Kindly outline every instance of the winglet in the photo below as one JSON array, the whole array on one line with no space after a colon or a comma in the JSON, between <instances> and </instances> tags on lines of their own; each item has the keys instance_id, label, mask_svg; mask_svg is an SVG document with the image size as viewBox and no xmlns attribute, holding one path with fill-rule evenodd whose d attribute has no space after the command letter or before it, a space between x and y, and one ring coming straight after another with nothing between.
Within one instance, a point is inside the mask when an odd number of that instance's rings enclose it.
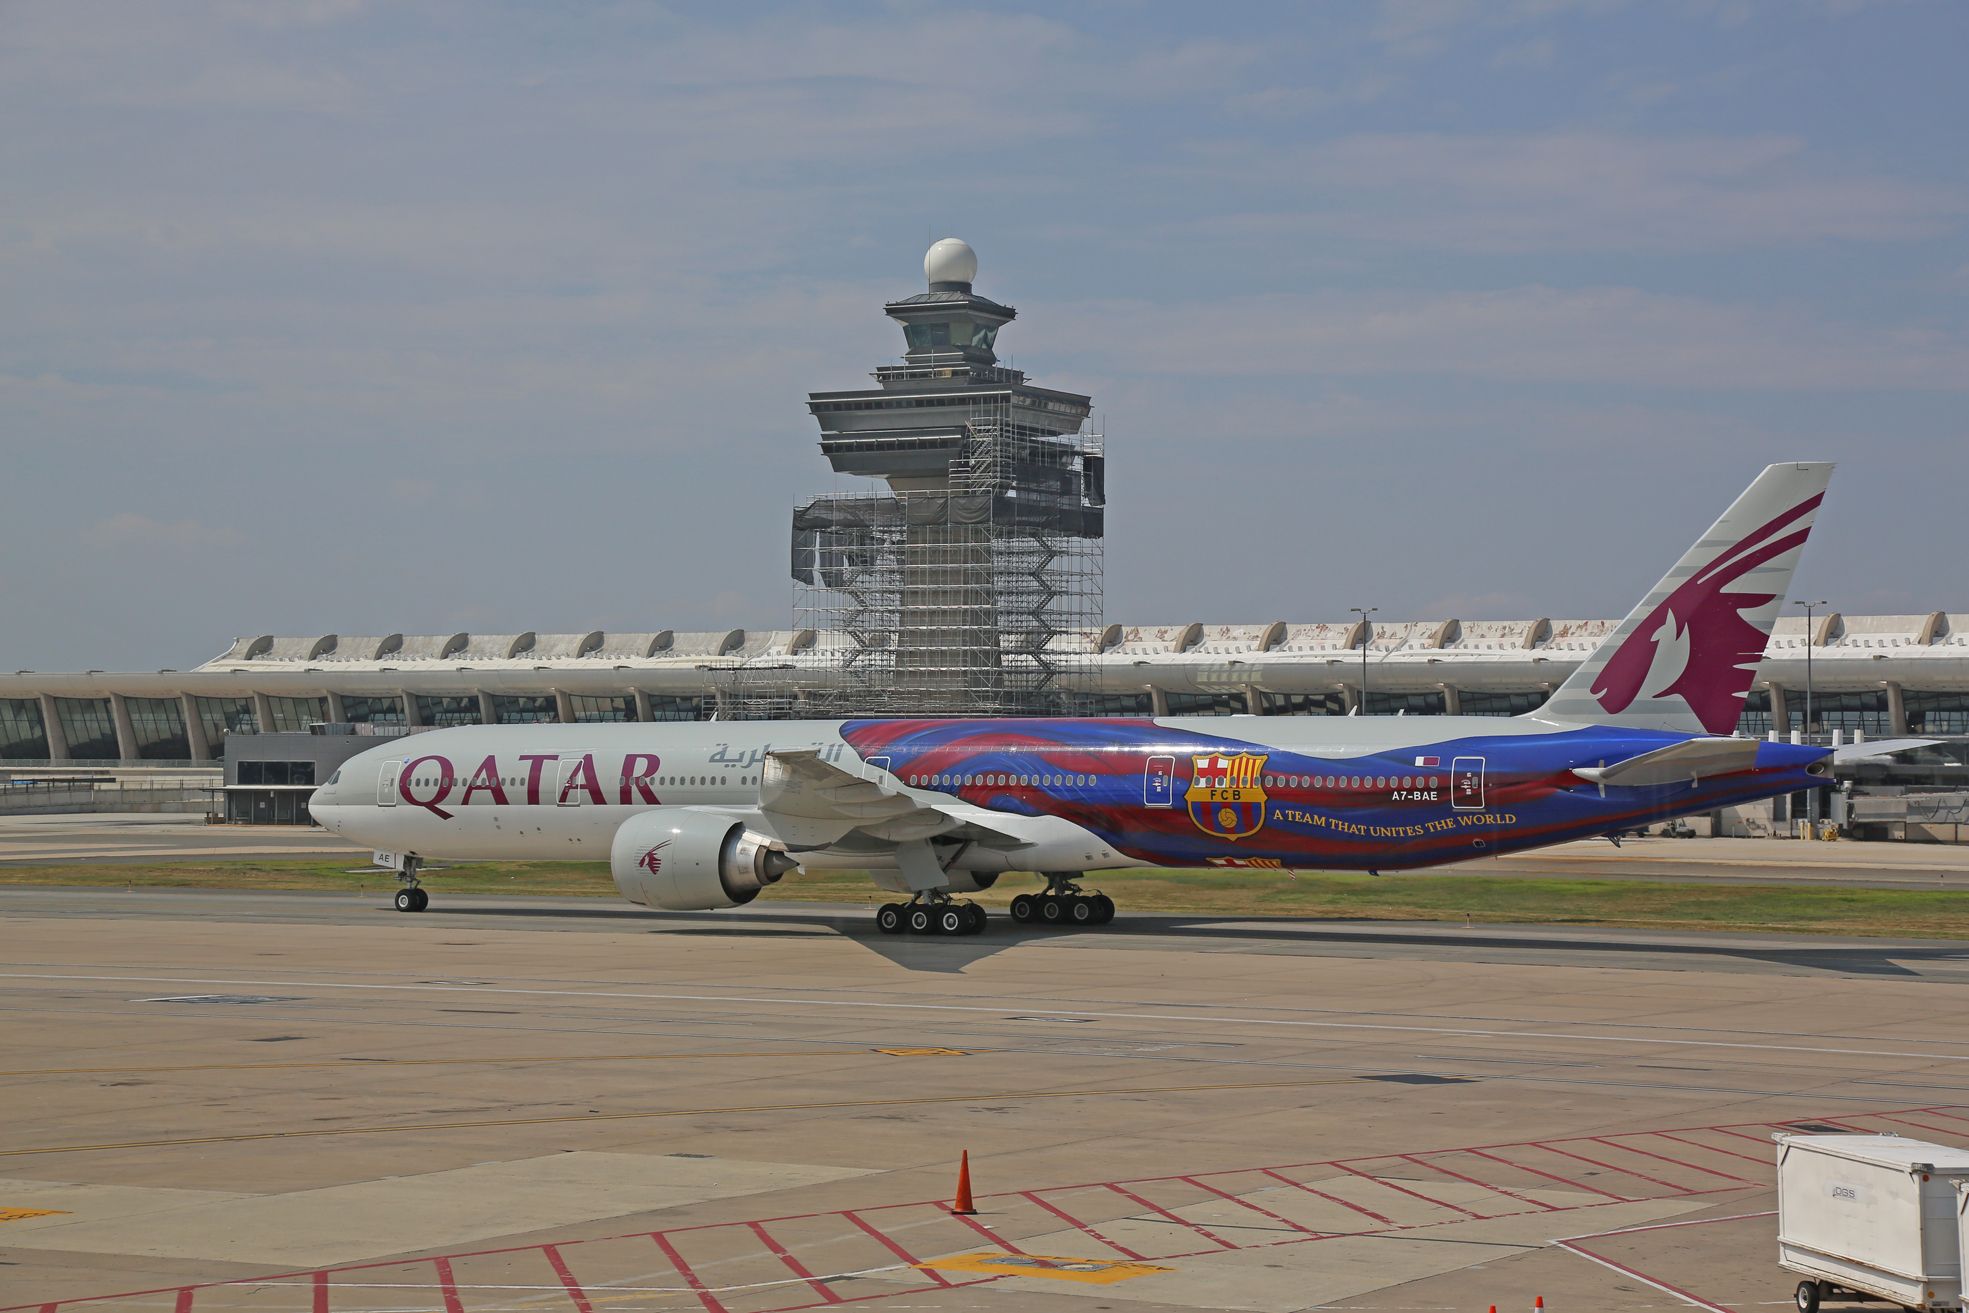
<instances>
[{"instance_id":1,"label":"winglet","mask_svg":"<svg viewBox=\"0 0 1969 1313\"><path fill-rule=\"evenodd\" d=\"M1726 735L1732 734L1832 473L1830 462L1775 464L1767 467L1615 630L1533 716L1539 719Z\"/></svg>"}]
</instances>

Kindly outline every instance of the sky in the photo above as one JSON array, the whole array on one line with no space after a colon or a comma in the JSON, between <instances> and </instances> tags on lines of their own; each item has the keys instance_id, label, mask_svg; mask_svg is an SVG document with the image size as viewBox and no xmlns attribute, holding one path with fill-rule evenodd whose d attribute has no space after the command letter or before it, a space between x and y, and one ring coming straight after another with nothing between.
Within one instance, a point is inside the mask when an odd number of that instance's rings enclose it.
<instances>
[{"instance_id":1,"label":"sky","mask_svg":"<svg viewBox=\"0 0 1969 1313\"><path fill-rule=\"evenodd\" d=\"M859 385L903 348L880 304L919 290L929 240L959 235L980 254L979 293L1019 308L998 349L1042 385L1092 393L1110 454L1106 616L1125 623L1312 621L1375 605L1381 618L1618 617L1766 462L1841 461L1795 591L1853 614L1969 610L1962 538L1969 499L1968 5L1949 0L1389 0L1385 3L992 5L0 0L0 668L146 670L197 665L241 635L786 628L795 614L786 543L794 501L835 489L804 394Z\"/></svg>"}]
</instances>

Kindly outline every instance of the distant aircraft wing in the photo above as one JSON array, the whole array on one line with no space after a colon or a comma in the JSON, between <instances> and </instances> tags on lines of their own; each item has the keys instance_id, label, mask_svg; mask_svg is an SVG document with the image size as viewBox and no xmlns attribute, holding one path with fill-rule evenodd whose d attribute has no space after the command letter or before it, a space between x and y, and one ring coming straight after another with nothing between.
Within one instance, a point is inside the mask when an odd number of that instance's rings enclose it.
<instances>
[{"instance_id":1,"label":"distant aircraft wing","mask_svg":"<svg viewBox=\"0 0 1969 1313\"><path fill-rule=\"evenodd\" d=\"M1023 842L1018 836L979 823L975 816L959 815L913 797L877 780L864 778L826 762L813 748L769 751L761 776L760 816L791 852L836 845L852 834L899 845L947 835L991 842Z\"/></svg>"},{"instance_id":2,"label":"distant aircraft wing","mask_svg":"<svg viewBox=\"0 0 1969 1313\"><path fill-rule=\"evenodd\" d=\"M1674 783L1694 783L1704 778L1750 769L1755 765L1758 740L1734 738L1695 738L1608 765L1574 768L1573 775L1597 784L1624 787L1641 787Z\"/></svg>"}]
</instances>

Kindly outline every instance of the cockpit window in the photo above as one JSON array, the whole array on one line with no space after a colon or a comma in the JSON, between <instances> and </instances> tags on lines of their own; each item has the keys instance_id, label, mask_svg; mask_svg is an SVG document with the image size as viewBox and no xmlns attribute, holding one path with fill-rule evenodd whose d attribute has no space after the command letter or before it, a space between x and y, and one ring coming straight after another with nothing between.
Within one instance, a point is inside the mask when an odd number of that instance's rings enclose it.
<instances>
[{"instance_id":1,"label":"cockpit window","mask_svg":"<svg viewBox=\"0 0 1969 1313\"><path fill-rule=\"evenodd\" d=\"M338 783L342 772L340 767L332 773L326 784L331 787Z\"/></svg>"}]
</instances>

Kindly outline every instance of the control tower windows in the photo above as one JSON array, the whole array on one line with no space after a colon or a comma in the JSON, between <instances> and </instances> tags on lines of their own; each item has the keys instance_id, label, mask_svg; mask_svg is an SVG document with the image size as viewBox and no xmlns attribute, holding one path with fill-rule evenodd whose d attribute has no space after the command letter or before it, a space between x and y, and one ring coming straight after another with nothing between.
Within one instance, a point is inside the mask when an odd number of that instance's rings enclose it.
<instances>
[{"instance_id":1,"label":"control tower windows","mask_svg":"<svg viewBox=\"0 0 1969 1313\"><path fill-rule=\"evenodd\" d=\"M998 326L965 320L909 323L904 325L906 344L911 351L969 347L989 351L994 348Z\"/></svg>"}]
</instances>

